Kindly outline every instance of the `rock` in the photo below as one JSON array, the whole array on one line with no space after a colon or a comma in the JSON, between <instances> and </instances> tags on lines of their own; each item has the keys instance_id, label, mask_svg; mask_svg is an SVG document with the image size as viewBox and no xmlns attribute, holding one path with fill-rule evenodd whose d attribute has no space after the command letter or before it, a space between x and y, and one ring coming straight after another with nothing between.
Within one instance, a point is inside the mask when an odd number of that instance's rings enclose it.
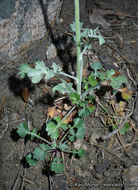
<instances>
[{"instance_id":1,"label":"rock","mask_svg":"<svg viewBox=\"0 0 138 190\"><path fill-rule=\"evenodd\" d=\"M11 1L7 0L2 1L4 0L0 1L0 17L4 19L6 19L10 17L15 11L15 6L16 0L9 0Z\"/></svg>"},{"instance_id":2,"label":"rock","mask_svg":"<svg viewBox=\"0 0 138 190\"><path fill-rule=\"evenodd\" d=\"M29 44L31 44L37 40L41 39L45 34L48 29L47 22L50 24L54 21L55 17L57 18L60 10L61 4L60 0L56 0L52 1L46 0L41 1L35 0L11 0L10 2L7 0L3 0L5 1L0 1L0 45L1 43L0 52L1 52L11 57L16 53L25 49L31 45Z\"/></svg>"},{"instance_id":3,"label":"rock","mask_svg":"<svg viewBox=\"0 0 138 190\"><path fill-rule=\"evenodd\" d=\"M47 60L49 60L57 56L57 50L54 44L52 42L48 48L47 48L46 52L46 56Z\"/></svg>"}]
</instances>

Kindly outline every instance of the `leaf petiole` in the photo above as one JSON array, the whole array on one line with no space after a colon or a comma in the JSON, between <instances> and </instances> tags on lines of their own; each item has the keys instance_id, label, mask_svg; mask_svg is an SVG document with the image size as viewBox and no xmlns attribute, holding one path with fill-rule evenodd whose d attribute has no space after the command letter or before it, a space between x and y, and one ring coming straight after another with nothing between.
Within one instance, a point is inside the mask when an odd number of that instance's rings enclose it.
<instances>
[{"instance_id":1,"label":"leaf petiole","mask_svg":"<svg viewBox=\"0 0 138 190\"><path fill-rule=\"evenodd\" d=\"M67 74L63 72L59 72L59 74L60 74L67 77L72 79L76 81L77 83L77 78L71 75Z\"/></svg>"},{"instance_id":2,"label":"leaf petiole","mask_svg":"<svg viewBox=\"0 0 138 190\"><path fill-rule=\"evenodd\" d=\"M36 134L33 133L29 131L28 130L28 134L34 136L39 139L40 139L45 142L49 145L51 145L51 143L45 139L41 137Z\"/></svg>"}]
</instances>

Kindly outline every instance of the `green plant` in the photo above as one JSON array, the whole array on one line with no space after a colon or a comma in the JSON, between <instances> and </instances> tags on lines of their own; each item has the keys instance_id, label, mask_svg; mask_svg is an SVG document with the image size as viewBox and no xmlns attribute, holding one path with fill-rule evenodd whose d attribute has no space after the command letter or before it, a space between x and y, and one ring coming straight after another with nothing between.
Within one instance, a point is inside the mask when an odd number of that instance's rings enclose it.
<instances>
[{"instance_id":1,"label":"green plant","mask_svg":"<svg viewBox=\"0 0 138 190\"><path fill-rule=\"evenodd\" d=\"M31 165L36 165L38 161L38 160L42 160L46 158L47 154L48 153L52 153L52 157L54 158L51 164L51 170L56 172L57 173L62 173L64 170L64 164L62 159L60 155L61 152L69 153L72 154L77 155L82 158L85 154L84 150L80 149L79 150L73 149L75 150L69 150L67 143L69 141L73 142L76 139L80 139L84 137L84 124L83 120L79 118L75 118L72 127L71 125L63 124L60 117L58 116L53 119L47 123L46 127L46 131L47 131L52 140L52 142L47 141L45 138L40 137L39 133L38 135L37 133L37 129L35 128L31 130L30 131L26 123L23 123L18 126L18 128L17 132L21 137L30 136L33 141L35 137L39 139L44 143L40 143L40 146L36 147L33 152L33 154L29 153L26 158L27 162ZM57 139L61 138L61 140L60 141ZM68 139L65 137L68 136ZM63 140L66 138L66 141ZM60 131L59 129L60 126Z\"/></svg>"},{"instance_id":2,"label":"green plant","mask_svg":"<svg viewBox=\"0 0 138 190\"><path fill-rule=\"evenodd\" d=\"M110 70L103 72L102 66L100 62L96 62L91 65L91 74L86 78L82 80L83 64L83 55L86 50L91 48L91 43L94 38L98 38L100 46L104 43L104 39L98 32L98 28L94 30L88 29L82 29L82 23L79 22L79 0L74 0L75 6L75 22L71 26L72 31L76 34L73 37L76 44L77 54L77 69L76 76L74 76L67 74L62 71L62 68L55 63L52 64L51 68L46 67L45 63L43 61L39 61L35 62L35 68L31 68L29 64L26 63L21 65L19 74L20 74L22 78L29 77L33 83L40 83L41 79L48 80L54 77L56 77L62 82L53 87L53 92L58 91L64 94L66 93L74 105L66 115L62 118L61 116L57 116L48 121L45 127L47 133L51 139L51 142L42 137L37 133L37 129L35 128L31 130L28 127L26 123L23 123L18 126L17 132L21 137L30 136L31 140L38 137L41 141L40 145L34 149L33 154L29 153L26 158L27 162L31 165L37 164L37 161L47 158L47 153L51 153L53 159L51 163L51 170L57 173L60 173L64 171L64 165L63 160L61 156L61 152L69 153L82 157L85 155L85 151L82 149L77 150L75 149L71 150L68 145L68 141L73 142L77 139L84 139L85 131L83 117L87 116L94 110L95 92L100 89L101 86L104 81L107 81L110 86L114 89L114 93L120 88L121 84L126 82L125 77L119 76L114 76L116 71ZM77 106L78 113L76 117L73 117L73 122L63 123L66 119ZM61 77L62 75L74 80L74 84L70 82L68 83ZM72 87L76 84L76 88ZM83 40L86 38L88 40Z\"/></svg>"}]
</instances>

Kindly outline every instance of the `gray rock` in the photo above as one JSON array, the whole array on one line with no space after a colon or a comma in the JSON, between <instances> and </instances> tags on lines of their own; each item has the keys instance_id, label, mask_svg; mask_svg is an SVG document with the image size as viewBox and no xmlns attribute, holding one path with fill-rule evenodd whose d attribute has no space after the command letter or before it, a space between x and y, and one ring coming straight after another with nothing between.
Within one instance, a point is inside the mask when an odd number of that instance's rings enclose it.
<instances>
[{"instance_id":1,"label":"gray rock","mask_svg":"<svg viewBox=\"0 0 138 190\"><path fill-rule=\"evenodd\" d=\"M27 48L31 46L32 43L42 38L45 34L48 29L49 26L55 18L56 17L57 19L60 11L61 4L60 0L56 0L52 1L46 0L41 1L39 0L9 0L11 1L5 0L0 0L0 44L1 44L0 48L0 52L5 53L10 57L12 57L16 53L20 51L26 50Z\"/></svg>"},{"instance_id":2,"label":"gray rock","mask_svg":"<svg viewBox=\"0 0 138 190\"><path fill-rule=\"evenodd\" d=\"M57 50L54 44L52 42L48 48L47 47L46 56L47 60L49 60L57 56Z\"/></svg>"},{"instance_id":3,"label":"gray rock","mask_svg":"<svg viewBox=\"0 0 138 190\"><path fill-rule=\"evenodd\" d=\"M17 0L9 0L11 1L7 0L0 0L0 17L3 19L11 18L10 17L15 11L15 4Z\"/></svg>"}]
</instances>

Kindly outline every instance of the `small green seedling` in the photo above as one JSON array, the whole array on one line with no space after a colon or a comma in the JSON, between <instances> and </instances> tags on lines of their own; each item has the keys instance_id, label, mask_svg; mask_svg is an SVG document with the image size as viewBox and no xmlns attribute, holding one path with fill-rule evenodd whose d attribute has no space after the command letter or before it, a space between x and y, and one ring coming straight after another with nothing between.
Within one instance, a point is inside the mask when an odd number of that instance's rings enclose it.
<instances>
[{"instance_id":1,"label":"small green seedling","mask_svg":"<svg viewBox=\"0 0 138 190\"><path fill-rule=\"evenodd\" d=\"M129 131L130 127L130 122L129 124L128 122L124 124L122 128L121 130L120 128L120 133L121 135L125 135L126 132Z\"/></svg>"}]
</instances>

